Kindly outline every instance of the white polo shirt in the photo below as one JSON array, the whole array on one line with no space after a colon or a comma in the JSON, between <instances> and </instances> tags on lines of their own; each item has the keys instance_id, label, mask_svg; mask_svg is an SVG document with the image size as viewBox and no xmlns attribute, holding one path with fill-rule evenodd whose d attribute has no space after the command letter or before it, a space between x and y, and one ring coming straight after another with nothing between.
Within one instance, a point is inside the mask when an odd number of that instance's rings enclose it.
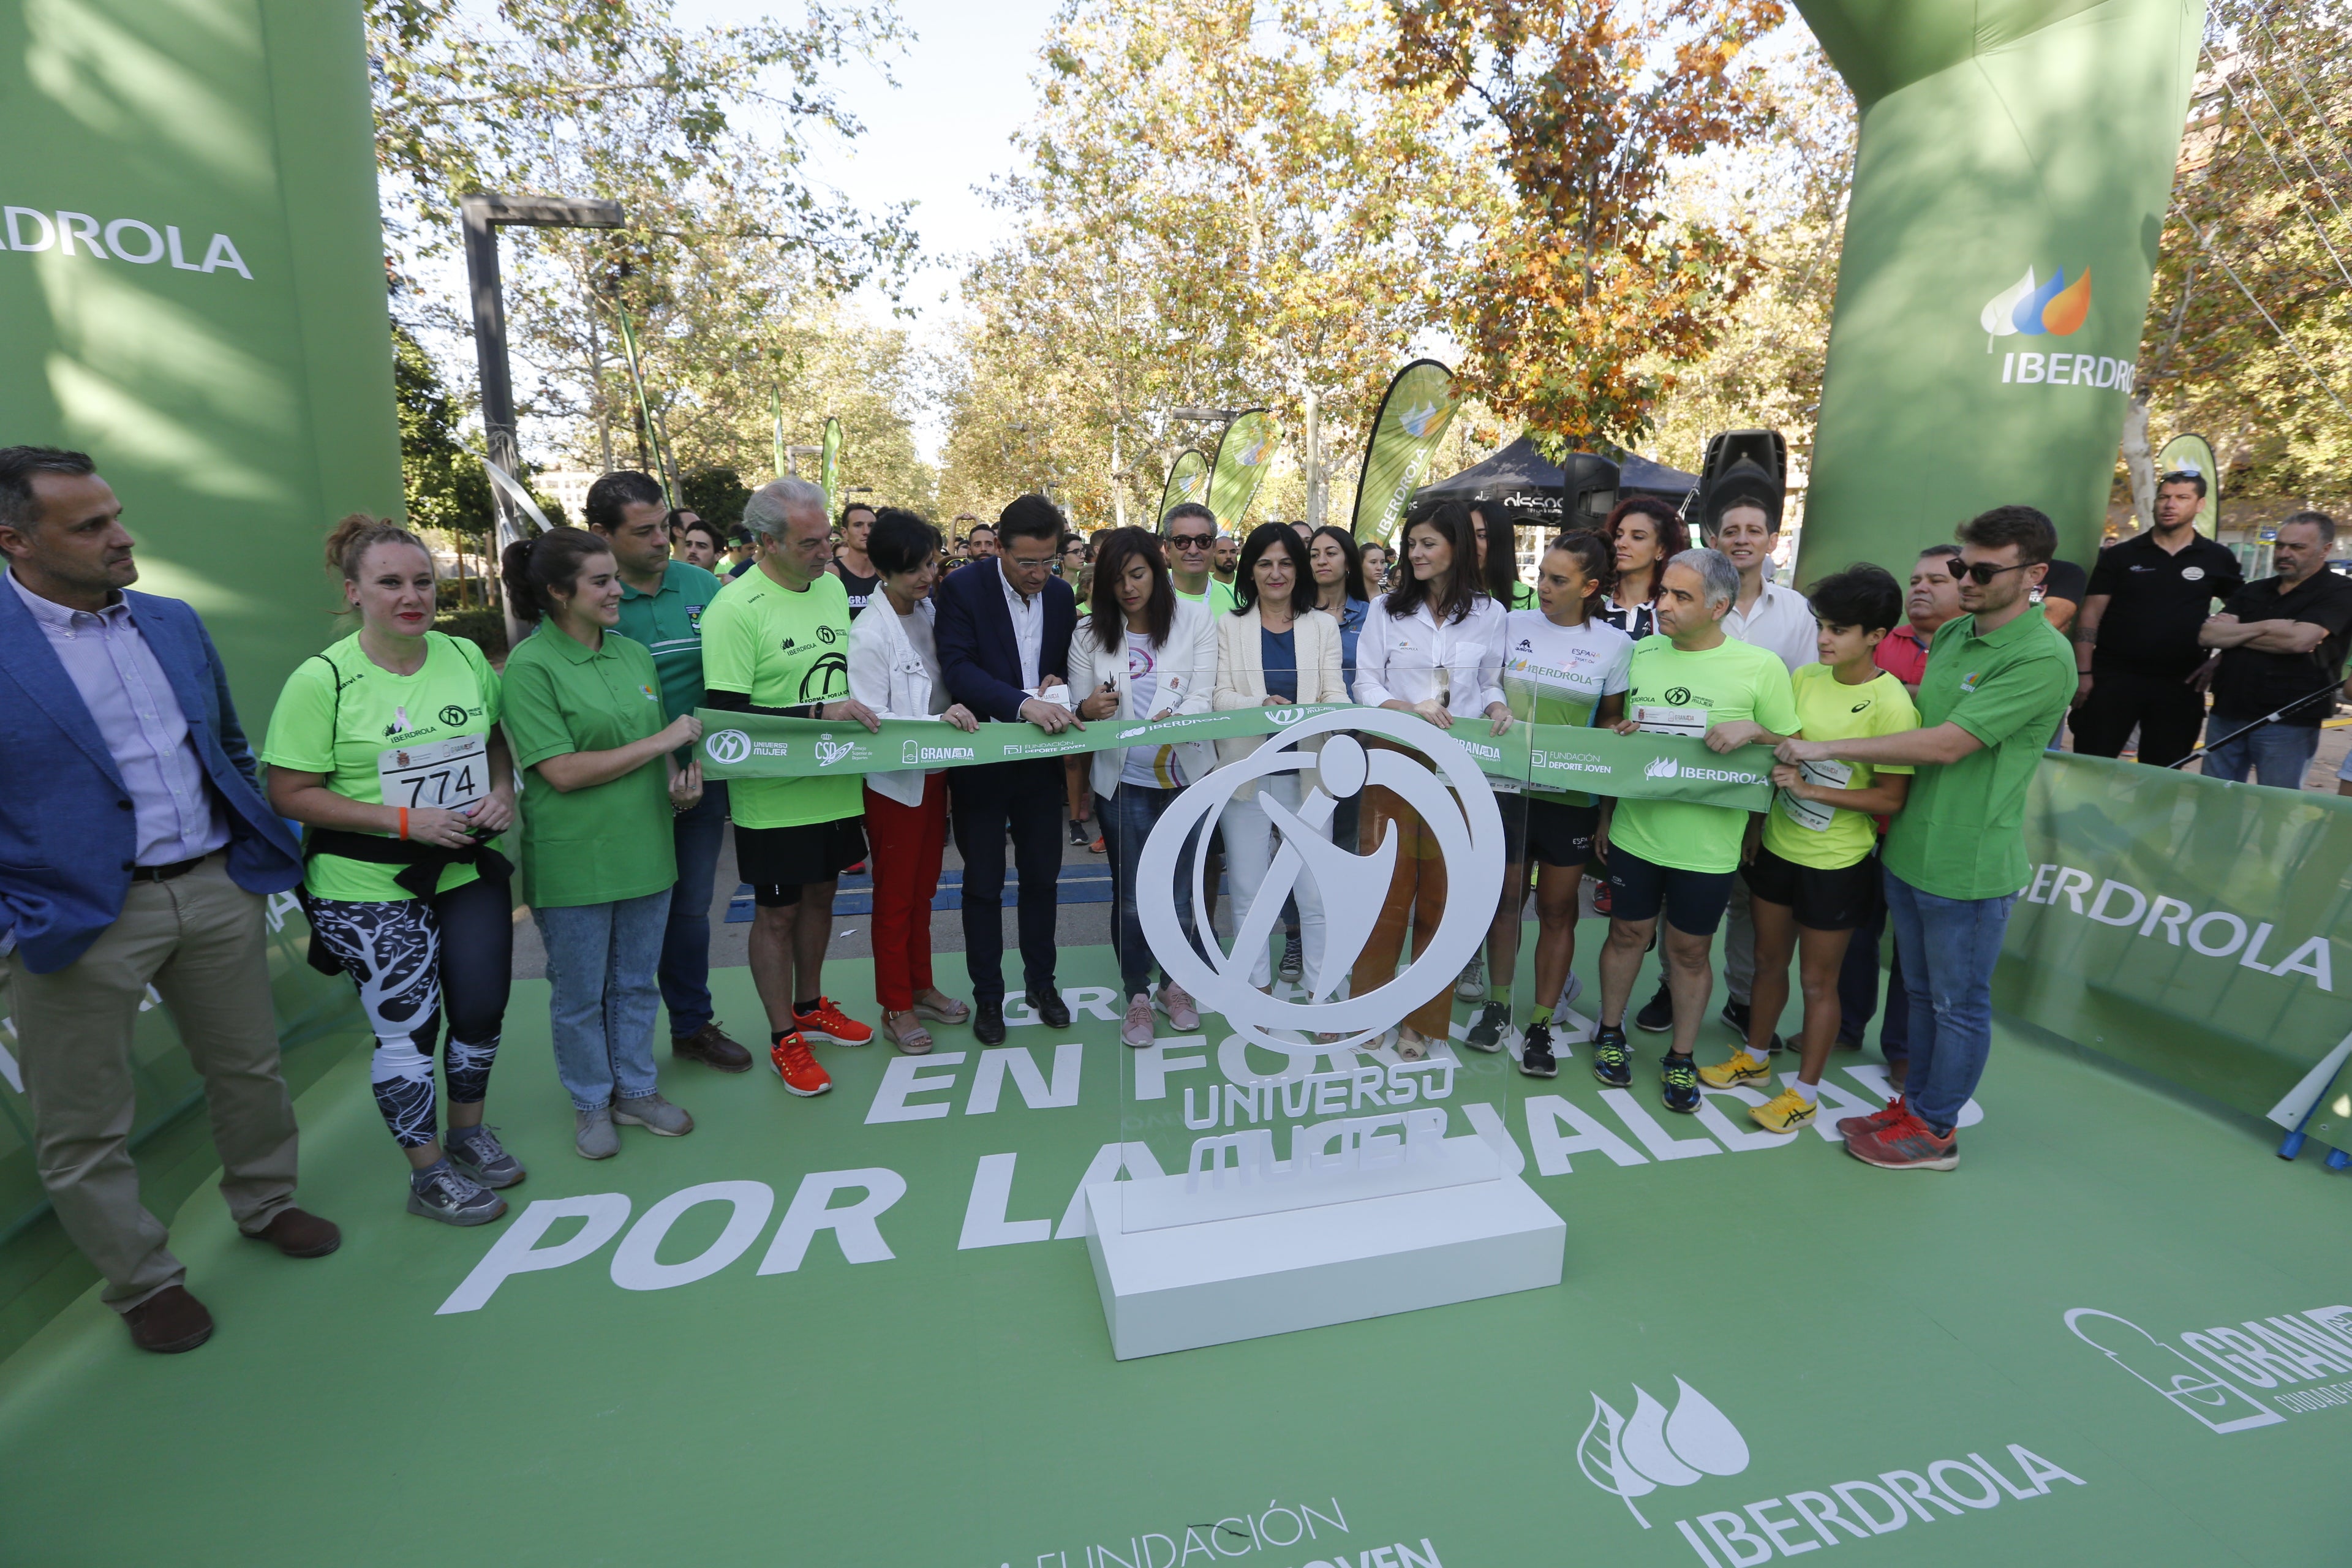
<instances>
[{"instance_id":1,"label":"white polo shirt","mask_svg":"<svg viewBox=\"0 0 2352 1568\"><path fill-rule=\"evenodd\" d=\"M1793 673L1797 668L1818 661L1816 622L1806 598L1790 587L1766 581L1757 600L1744 615L1735 606L1721 622L1725 635L1773 653Z\"/></svg>"}]
</instances>

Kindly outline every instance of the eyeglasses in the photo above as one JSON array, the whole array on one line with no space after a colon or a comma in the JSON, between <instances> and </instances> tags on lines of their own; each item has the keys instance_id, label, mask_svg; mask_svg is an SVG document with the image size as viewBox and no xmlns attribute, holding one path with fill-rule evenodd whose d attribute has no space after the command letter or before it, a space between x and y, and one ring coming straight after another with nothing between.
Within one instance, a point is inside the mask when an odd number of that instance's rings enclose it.
<instances>
[{"instance_id":1,"label":"eyeglasses","mask_svg":"<svg viewBox=\"0 0 2352 1568\"><path fill-rule=\"evenodd\" d=\"M1168 536L1170 544L1179 550L1203 550L1211 548L1214 542L1213 535L1172 534Z\"/></svg>"},{"instance_id":2,"label":"eyeglasses","mask_svg":"<svg viewBox=\"0 0 2352 1568\"><path fill-rule=\"evenodd\" d=\"M1956 583L1971 578L1979 585L1987 585L1997 576L2009 572L2023 570L2039 563L2022 563L2008 566L1998 566L1983 562L1965 563L1954 557L1948 563L1951 577Z\"/></svg>"}]
</instances>

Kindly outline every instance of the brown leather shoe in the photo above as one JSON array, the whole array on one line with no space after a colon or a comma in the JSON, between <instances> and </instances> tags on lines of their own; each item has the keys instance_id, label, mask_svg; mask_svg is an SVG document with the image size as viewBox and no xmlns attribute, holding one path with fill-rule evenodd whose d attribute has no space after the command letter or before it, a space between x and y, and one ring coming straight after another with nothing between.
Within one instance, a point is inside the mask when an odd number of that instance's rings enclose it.
<instances>
[{"instance_id":1,"label":"brown leather shoe","mask_svg":"<svg viewBox=\"0 0 2352 1568\"><path fill-rule=\"evenodd\" d=\"M690 1036L673 1037L672 1047L674 1058L698 1061L724 1072L738 1073L749 1070L754 1061L750 1052L725 1034L715 1022L706 1024Z\"/></svg>"},{"instance_id":2,"label":"brown leather shoe","mask_svg":"<svg viewBox=\"0 0 2352 1568\"><path fill-rule=\"evenodd\" d=\"M278 1212L260 1231L245 1233L248 1238L268 1242L289 1258L312 1258L333 1253L341 1245L341 1229L331 1222L294 1207Z\"/></svg>"},{"instance_id":3,"label":"brown leather shoe","mask_svg":"<svg viewBox=\"0 0 2352 1568\"><path fill-rule=\"evenodd\" d=\"M197 1348L212 1337L215 1325L210 1312L184 1288L175 1285L163 1289L122 1314L135 1347L161 1354L181 1353Z\"/></svg>"}]
</instances>

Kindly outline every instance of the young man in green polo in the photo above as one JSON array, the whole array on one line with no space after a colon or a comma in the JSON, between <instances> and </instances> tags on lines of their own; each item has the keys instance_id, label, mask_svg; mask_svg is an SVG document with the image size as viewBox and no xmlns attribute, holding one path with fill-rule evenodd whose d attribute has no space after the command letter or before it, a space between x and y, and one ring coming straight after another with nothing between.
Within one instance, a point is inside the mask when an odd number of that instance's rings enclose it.
<instances>
[{"instance_id":1,"label":"young man in green polo","mask_svg":"<svg viewBox=\"0 0 2352 1568\"><path fill-rule=\"evenodd\" d=\"M2021 826L2028 792L2046 743L2073 695L2075 671L2069 645L2032 601L2057 546L2047 515L2029 506L2004 506L1978 516L1958 529L1961 614L1934 635L1916 700L1921 728L1898 734L1780 743L1778 757L1790 764L1828 760L1916 769L1906 809L1893 819L1882 851L1886 895L1909 1002L1909 1064L1905 1093L1876 1113L1839 1122L1850 1153L1881 1168L1950 1170L1958 1164L1955 1125L1982 1075L1990 1050L1991 976L2014 901L2029 878Z\"/></svg>"},{"instance_id":2,"label":"young man in green polo","mask_svg":"<svg viewBox=\"0 0 2352 1568\"><path fill-rule=\"evenodd\" d=\"M702 616L722 586L709 571L670 558L666 502L659 483L643 472L622 470L603 475L591 486L583 510L588 526L610 543L623 584L617 632L646 647L654 658L667 721L690 714L702 704L705 689L701 633ZM705 783L699 804L676 816L673 827L677 872L659 963L659 984L669 1021L673 1055L732 1073L749 1070L752 1056L715 1022L709 985L710 911L718 858L729 810L728 784L713 779Z\"/></svg>"}]
</instances>

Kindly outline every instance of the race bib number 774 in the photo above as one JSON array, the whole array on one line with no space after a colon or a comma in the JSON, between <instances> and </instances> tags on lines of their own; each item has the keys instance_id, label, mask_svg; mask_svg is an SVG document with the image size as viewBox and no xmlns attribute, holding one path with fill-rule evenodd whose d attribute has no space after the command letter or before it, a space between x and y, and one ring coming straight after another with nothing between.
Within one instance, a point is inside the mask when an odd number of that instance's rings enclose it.
<instances>
[{"instance_id":1,"label":"race bib number 774","mask_svg":"<svg viewBox=\"0 0 2352 1568\"><path fill-rule=\"evenodd\" d=\"M384 805L415 809L429 807L459 810L486 797L488 790L485 736L466 736L423 745L385 749L379 756L379 782Z\"/></svg>"}]
</instances>

